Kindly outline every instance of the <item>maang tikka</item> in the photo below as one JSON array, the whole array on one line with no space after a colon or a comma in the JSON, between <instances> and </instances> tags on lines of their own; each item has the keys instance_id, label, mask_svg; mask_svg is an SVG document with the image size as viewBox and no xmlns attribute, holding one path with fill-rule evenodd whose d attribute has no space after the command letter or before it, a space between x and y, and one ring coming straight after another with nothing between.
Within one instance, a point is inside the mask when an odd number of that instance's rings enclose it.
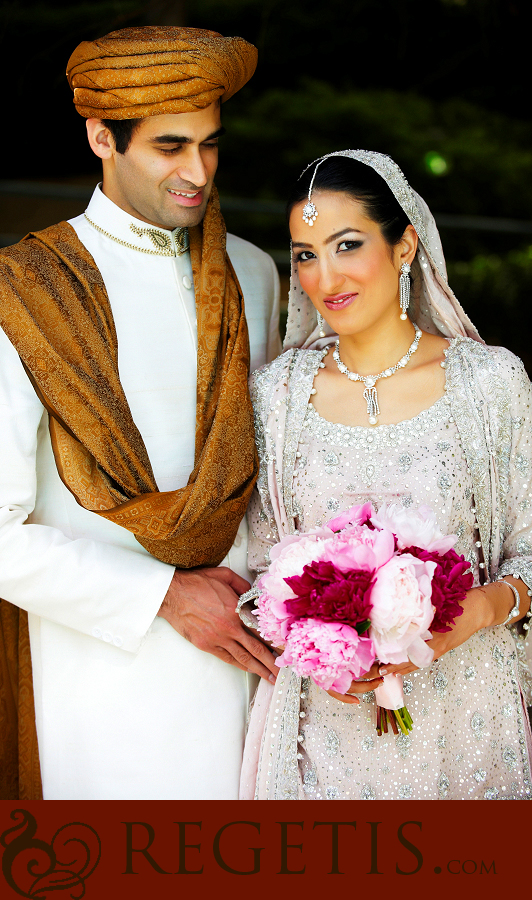
<instances>
[{"instance_id":1,"label":"maang tikka","mask_svg":"<svg viewBox=\"0 0 532 900\"><path fill-rule=\"evenodd\" d=\"M409 274L412 267L406 262L402 264L401 269L400 268L401 273L399 281L400 289L400 307L401 309L400 320L407 320L407 312L410 302L410 278Z\"/></svg>"},{"instance_id":2,"label":"maang tikka","mask_svg":"<svg viewBox=\"0 0 532 900\"><path fill-rule=\"evenodd\" d=\"M323 159L322 159L317 162L311 181L309 188L307 201L303 209L303 220L310 226L312 227L318 215L318 211L315 205L311 199L311 195L317 170Z\"/></svg>"}]
</instances>

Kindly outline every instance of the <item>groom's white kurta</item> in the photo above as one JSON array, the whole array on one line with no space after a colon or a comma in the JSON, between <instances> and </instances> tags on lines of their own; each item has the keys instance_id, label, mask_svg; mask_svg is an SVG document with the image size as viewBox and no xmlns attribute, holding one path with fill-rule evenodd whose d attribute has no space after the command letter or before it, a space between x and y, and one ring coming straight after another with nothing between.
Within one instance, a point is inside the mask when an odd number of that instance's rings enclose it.
<instances>
[{"instance_id":1,"label":"groom's white kurta","mask_svg":"<svg viewBox=\"0 0 532 900\"><path fill-rule=\"evenodd\" d=\"M0 328L0 595L29 611L29 617L38 739L45 799L236 799L249 688L246 674L195 648L156 615L172 577L173 568L148 555L130 532L79 506L58 477L49 439L47 415L25 373L16 352ZM97 187L86 213L94 224L125 243L119 243L95 228L82 216L70 222L96 262L106 286L117 330L120 378L135 421L143 437L160 491L173 490L186 484L193 465L196 393L196 314L189 253L177 258L146 254L125 245L156 249L147 234L137 234L129 227L147 228L108 200ZM244 240L228 235L228 251L243 290L251 347L252 370L278 353L278 276L271 258ZM225 564L246 577L246 527L244 522Z\"/></svg>"}]
</instances>

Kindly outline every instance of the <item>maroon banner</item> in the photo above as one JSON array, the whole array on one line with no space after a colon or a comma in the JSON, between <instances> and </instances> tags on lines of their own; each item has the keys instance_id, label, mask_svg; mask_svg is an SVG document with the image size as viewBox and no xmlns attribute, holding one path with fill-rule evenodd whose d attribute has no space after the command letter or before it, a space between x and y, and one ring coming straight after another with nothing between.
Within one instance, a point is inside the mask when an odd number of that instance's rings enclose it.
<instances>
[{"instance_id":1,"label":"maroon banner","mask_svg":"<svg viewBox=\"0 0 532 900\"><path fill-rule=\"evenodd\" d=\"M397 889L426 888L432 895L450 891L461 896L476 890L529 888L527 845L531 827L530 808L515 801L501 802L333 802L78 801L0 802L1 897L10 900L18 897L97 900L120 897L147 900L177 896L183 890L197 898L218 893L250 892L252 900L275 897L321 897L324 890L372 891L384 894Z\"/></svg>"}]
</instances>

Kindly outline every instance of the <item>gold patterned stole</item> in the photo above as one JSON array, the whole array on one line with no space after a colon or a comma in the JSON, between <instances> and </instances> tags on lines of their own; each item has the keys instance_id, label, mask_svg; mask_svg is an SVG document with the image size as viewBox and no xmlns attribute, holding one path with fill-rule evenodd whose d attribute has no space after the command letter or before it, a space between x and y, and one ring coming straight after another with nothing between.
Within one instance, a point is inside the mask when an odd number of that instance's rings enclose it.
<instances>
[{"instance_id":1,"label":"gold patterned stole","mask_svg":"<svg viewBox=\"0 0 532 900\"><path fill-rule=\"evenodd\" d=\"M119 378L117 337L106 288L96 264L69 224L65 222L28 236L18 244L0 251L0 323L17 351L49 415L51 440L59 475L80 505L131 531L146 550L160 560L182 568L219 565L231 547L250 498L258 470L251 403L248 390L249 346L242 294L225 246L226 234L216 191L213 187L202 226L190 229L190 249L197 309L198 345L195 463L187 485L177 491L159 492L142 438L134 422Z\"/></svg>"}]
</instances>

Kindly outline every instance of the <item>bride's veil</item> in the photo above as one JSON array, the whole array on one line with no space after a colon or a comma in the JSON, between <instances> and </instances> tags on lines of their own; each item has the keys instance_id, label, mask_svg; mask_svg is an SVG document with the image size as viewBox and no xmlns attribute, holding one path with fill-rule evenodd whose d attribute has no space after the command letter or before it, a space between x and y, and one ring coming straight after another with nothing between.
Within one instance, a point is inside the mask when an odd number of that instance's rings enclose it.
<instances>
[{"instance_id":1,"label":"bride's veil","mask_svg":"<svg viewBox=\"0 0 532 900\"><path fill-rule=\"evenodd\" d=\"M446 337L467 336L481 342L481 338L449 286L440 236L433 216L424 200L410 186L401 170L390 157L376 152L363 150L345 150L325 155L307 166L305 170L331 157L348 157L371 167L384 179L415 229L419 240L417 252L411 268L412 285L409 312L410 317L423 330ZM291 275L287 327L283 349L294 348L319 349L331 343L337 337L324 321L322 330L318 327L316 311L309 297L302 289L298 278L296 261L292 252L291 257ZM320 337L320 330L325 331L325 337Z\"/></svg>"}]
</instances>

